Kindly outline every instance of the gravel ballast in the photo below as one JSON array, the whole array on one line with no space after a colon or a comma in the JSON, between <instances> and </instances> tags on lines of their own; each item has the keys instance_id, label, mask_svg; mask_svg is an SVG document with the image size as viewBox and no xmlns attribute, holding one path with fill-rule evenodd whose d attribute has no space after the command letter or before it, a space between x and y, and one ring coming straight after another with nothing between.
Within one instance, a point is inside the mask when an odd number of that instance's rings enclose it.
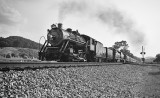
<instances>
[{"instance_id":1,"label":"gravel ballast","mask_svg":"<svg viewBox=\"0 0 160 98\"><path fill-rule=\"evenodd\" d=\"M160 98L160 71L158 67L154 66L143 66L124 64L126 65L118 65L96 66L79 67L57 68L52 68L32 70L17 71L13 70L4 72L0 71L0 97L9 98L7 97L13 98L17 97L26 98L78 98Z\"/></svg>"}]
</instances>

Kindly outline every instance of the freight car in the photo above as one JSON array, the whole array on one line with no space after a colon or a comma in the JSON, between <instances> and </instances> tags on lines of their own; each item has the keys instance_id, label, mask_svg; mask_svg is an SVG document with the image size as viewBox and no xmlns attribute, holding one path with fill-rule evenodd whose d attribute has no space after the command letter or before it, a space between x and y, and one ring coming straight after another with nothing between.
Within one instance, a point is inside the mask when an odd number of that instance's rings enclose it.
<instances>
[{"instance_id":1,"label":"freight car","mask_svg":"<svg viewBox=\"0 0 160 98\"><path fill-rule=\"evenodd\" d=\"M78 30L74 31L73 32L71 28L65 29L64 30L61 23L58 24L57 25L55 24L51 25L51 29L48 29L47 39L43 45L39 52L39 59L43 61L44 60L51 61L70 62L110 62L123 62L127 59L124 58L124 54L119 51L118 51L111 47L104 47L102 43L89 36L83 34L83 35L78 32Z\"/></svg>"}]
</instances>

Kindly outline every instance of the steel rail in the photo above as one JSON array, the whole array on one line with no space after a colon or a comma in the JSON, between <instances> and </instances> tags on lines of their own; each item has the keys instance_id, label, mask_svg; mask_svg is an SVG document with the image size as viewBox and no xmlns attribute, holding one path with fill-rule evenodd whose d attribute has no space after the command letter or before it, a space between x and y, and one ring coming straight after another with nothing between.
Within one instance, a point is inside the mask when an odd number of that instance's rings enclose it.
<instances>
[{"instance_id":1,"label":"steel rail","mask_svg":"<svg viewBox=\"0 0 160 98\"><path fill-rule=\"evenodd\" d=\"M17 69L21 70L22 69L35 69L48 68L52 68L67 67L78 67L93 66L97 66L112 65L120 65L124 63L107 63L91 62L53 62L43 61L41 62L0 62L0 69L1 71L5 70L4 71Z\"/></svg>"}]
</instances>

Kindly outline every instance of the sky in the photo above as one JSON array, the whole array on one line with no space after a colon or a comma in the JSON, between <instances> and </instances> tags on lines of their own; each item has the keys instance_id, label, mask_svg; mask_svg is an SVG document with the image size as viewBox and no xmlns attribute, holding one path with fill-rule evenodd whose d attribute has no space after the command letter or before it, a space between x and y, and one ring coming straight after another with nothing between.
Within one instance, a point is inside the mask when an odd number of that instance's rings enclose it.
<instances>
[{"instance_id":1,"label":"sky","mask_svg":"<svg viewBox=\"0 0 160 98\"><path fill-rule=\"evenodd\" d=\"M21 36L25 38L30 39L38 43L41 36L47 36L47 31L53 23L63 23L63 27L64 29L68 28L72 28L74 30L78 30L82 34L86 34L99 41L102 42L105 47L111 47L115 42L125 40L129 45L129 50L136 56L141 57L142 46L145 46L146 57L149 56L155 57L160 51L160 45L157 43L160 42L159 34L160 30L160 0L0 0L0 37L17 36ZM44 39L39 42L43 43Z\"/></svg>"}]
</instances>

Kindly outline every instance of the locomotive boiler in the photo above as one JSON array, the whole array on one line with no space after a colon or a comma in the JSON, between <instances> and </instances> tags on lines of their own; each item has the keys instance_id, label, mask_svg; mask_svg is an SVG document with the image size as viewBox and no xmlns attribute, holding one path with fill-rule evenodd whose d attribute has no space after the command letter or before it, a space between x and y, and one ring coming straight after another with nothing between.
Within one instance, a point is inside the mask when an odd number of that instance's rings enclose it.
<instances>
[{"instance_id":1,"label":"locomotive boiler","mask_svg":"<svg viewBox=\"0 0 160 98\"><path fill-rule=\"evenodd\" d=\"M79 45L84 45L86 42L83 37L81 37L77 29L77 31L71 31L73 30L69 28L65 30L62 28L62 24L60 23L59 23L57 28L55 24L52 25L50 30L48 30L47 39L48 39L48 43L50 43L52 47L53 46L57 46L61 44L66 41L68 42L72 42L76 45L81 46Z\"/></svg>"}]
</instances>

